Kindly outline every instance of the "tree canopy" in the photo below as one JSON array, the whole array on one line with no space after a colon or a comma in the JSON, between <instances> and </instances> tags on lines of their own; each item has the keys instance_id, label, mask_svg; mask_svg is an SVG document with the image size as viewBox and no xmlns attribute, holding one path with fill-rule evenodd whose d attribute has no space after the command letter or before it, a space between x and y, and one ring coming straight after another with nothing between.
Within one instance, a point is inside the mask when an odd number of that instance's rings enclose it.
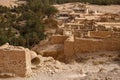
<instances>
[{"instance_id":1,"label":"tree canopy","mask_svg":"<svg viewBox=\"0 0 120 80\"><path fill-rule=\"evenodd\" d=\"M28 0L26 4L23 4L17 7L16 6L11 8L6 7L2 6L0 6L0 45L4 44L4 43L8 42L13 45L17 45L26 47L30 48L36 44L40 41L44 39L45 39L46 35L45 37L44 32L45 24L43 22L44 17L52 18L50 17L54 15L55 15L57 11L58 10L54 7L48 4L46 4L45 0Z\"/></svg>"}]
</instances>

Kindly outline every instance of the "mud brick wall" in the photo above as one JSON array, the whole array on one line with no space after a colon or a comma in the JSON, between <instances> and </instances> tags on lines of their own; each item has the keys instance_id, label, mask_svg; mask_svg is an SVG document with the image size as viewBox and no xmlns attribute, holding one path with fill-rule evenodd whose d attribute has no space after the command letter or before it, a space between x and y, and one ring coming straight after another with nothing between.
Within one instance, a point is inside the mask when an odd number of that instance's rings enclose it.
<instances>
[{"instance_id":1,"label":"mud brick wall","mask_svg":"<svg viewBox=\"0 0 120 80\"><path fill-rule=\"evenodd\" d=\"M109 39L110 38L103 40L102 46L103 44L103 50L106 51L104 50L109 51L119 51L120 49L120 38L113 38Z\"/></svg>"},{"instance_id":2,"label":"mud brick wall","mask_svg":"<svg viewBox=\"0 0 120 80\"><path fill-rule=\"evenodd\" d=\"M101 51L102 49L102 47L103 41L94 39L75 39L74 46L74 52L77 53L86 53L90 52Z\"/></svg>"},{"instance_id":3,"label":"mud brick wall","mask_svg":"<svg viewBox=\"0 0 120 80\"><path fill-rule=\"evenodd\" d=\"M72 41L66 40L64 44L64 51L65 59L68 59L65 61L68 61L72 59L70 58L74 58L74 41Z\"/></svg>"},{"instance_id":4,"label":"mud brick wall","mask_svg":"<svg viewBox=\"0 0 120 80\"><path fill-rule=\"evenodd\" d=\"M108 31L89 31L88 34L89 38L90 37L103 38L110 37L112 34L112 32Z\"/></svg>"},{"instance_id":5,"label":"mud brick wall","mask_svg":"<svg viewBox=\"0 0 120 80\"><path fill-rule=\"evenodd\" d=\"M76 38L74 42L69 41L65 41L64 46L64 53L66 58L69 59L73 59L71 58L75 57L75 54L88 53L96 52L105 51L116 51L120 50L120 38L115 38L101 39L84 39Z\"/></svg>"},{"instance_id":6,"label":"mud brick wall","mask_svg":"<svg viewBox=\"0 0 120 80\"><path fill-rule=\"evenodd\" d=\"M0 74L10 74L8 73L13 74L16 76L21 76L21 77L29 75L31 72L31 65L30 54L24 51L23 49L23 51L19 50L21 51L17 50L8 50L0 49Z\"/></svg>"},{"instance_id":7,"label":"mud brick wall","mask_svg":"<svg viewBox=\"0 0 120 80\"><path fill-rule=\"evenodd\" d=\"M68 37L68 36L56 35L54 36L52 36L49 41L50 41L51 44L64 44L64 42Z\"/></svg>"},{"instance_id":8,"label":"mud brick wall","mask_svg":"<svg viewBox=\"0 0 120 80\"><path fill-rule=\"evenodd\" d=\"M112 35L113 38L120 38L120 32L114 32Z\"/></svg>"},{"instance_id":9,"label":"mud brick wall","mask_svg":"<svg viewBox=\"0 0 120 80\"><path fill-rule=\"evenodd\" d=\"M107 39L98 40L94 39L75 39L74 45L74 49L75 53L82 53L91 52L106 51L115 51L120 50L120 38L109 38Z\"/></svg>"}]
</instances>

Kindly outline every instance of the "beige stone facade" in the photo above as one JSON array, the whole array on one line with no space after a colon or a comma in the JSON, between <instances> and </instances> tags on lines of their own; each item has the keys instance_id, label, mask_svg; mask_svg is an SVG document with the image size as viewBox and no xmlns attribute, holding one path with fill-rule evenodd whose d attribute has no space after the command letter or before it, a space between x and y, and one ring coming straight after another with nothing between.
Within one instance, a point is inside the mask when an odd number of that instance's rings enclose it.
<instances>
[{"instance_id":1,"label":"beige stone facade","mask_svg":"<svg viewBox=\"0 0 120 80\"><path fill-rule=\"evenodd\" d=\"M52 36L50 39L50 43L53 44L63 44L64 42L68 37L69 36L59 35L54 35L56 36Z\"/></svg>"},{"instance_id":2,"label":"beige stone facade","mask_svg":"<svg viewBox=\"0 0 120 80\"><path fill-rule=\"evenodd\" d=\"M0 47L0 76L4 77L7 76L11 77L14 76L21 76L19 77L30 76L32 73L32 67L35 67L40 64L40 59L36 53L36 52L33 51L23 47L19 46L13 46L8 44L10 43L7 43L1 46Z\"/></svg>"},{"instance_id":3,"label":"beige stone facade","mask_svg":"<svg viewBox=\"0 0 120 80\"><path fill-rule=\"evenodd\" d=\"M10 50L0 49L0 75L4 75L17 76L21 76L21 77L25 76L30 75L32 71L31 70L31 61L30 54L24 50Z\"/></svg>"},{"instance_id":4,"label":"beige stone facade","mask_svg":"<svg viewBox=\"0 0 120 80\"><path fill-rule=\"evenodd\" d=\"M71 59L75 57L75 54L79 54L88 53L94 52L109 51L119 51L120 49L120 38L113 38L109 39L111 38L106 39L108 38L104 39L88 39L90 38L86 39L80 38L75 38L75 40L73 41L65 41L64 46L64 53L67 59Z\"/></svg>"},{"instance_id":5,"label":"beige stone facade","mask_svg":"<svg viewBox=\"0 0 120 80\"><path fill-rule=\"evenodd\" d=\"M114 32L108 31L89 31L88 34L89 37L98 38L104 38L111 37L113 33Z\"/></svg>"}]
</instances>

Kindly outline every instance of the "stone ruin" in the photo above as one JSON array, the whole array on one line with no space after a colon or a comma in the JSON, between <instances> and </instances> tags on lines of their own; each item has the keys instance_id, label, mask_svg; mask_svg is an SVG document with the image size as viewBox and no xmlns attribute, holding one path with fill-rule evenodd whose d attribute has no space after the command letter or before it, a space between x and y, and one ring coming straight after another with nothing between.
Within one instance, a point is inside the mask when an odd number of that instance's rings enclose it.
<instances>
[{"instance_id":1,"label":"stone ruin","mask_svg":"<svg viewBox=\"0 0 120 80\"><path fill-rule=\"evenodd\" d=\"M29 49L17 46L13 46L8 44L9 43L4 44L6 45L0 46L0 76L6 77L9 76L9 77L12 76L10 77L15 76L19 76L23 77L26 76L30 76L32 72L31 68L34 66L38 65L40 63L40 59L39 58L35 52L30 50Z\"/></svg>"},{"instance_id":2,"label":"stone ruin","mask_svg":"<svg viewBox=\"0 0 120 80\"><path fill-rule=\"evenodd\" d=\"M112 32L112 36L114 36L119 35L116 37L119 37L120 29L120 18L119 13L114 14L110 13L111 14L98 11L94 11L89 8L88 4L76 3L65 3L67 4L54 5L59 11L60 12L56 15L55 20L57 20L58 24L58 28L56 30L52 31L48 30L50 32L46 34L52 34L46 39L48 39L53 36L59 34L65 36L71 37L72 36L80 38L86 38L88 37L93 38L97 38L97 36L91 34L93 33L97 34L96 35L100 33L101 35L98 36L99 39L99 37L101 38L106 36L107 37L111 37L106 34L111 34ZM91 36L89 35L90 33L91 35Z\"/></svg>"},{"instance_id":3,"label":"stone ruin","mask_svg":"<svg viewBox=\"0 0 120 80\"><path fill-rule=\"evenodd\" d=\"M99 11L91 11L87 4L77 3L68 3L66 4L54 5L59 11L59 13L54 17L56 21L57 19L58 24L58 28L54 30L48 29L50 30L46 31L46 34L50 34L50 36L48 36L46 40L41 41L38 45L35 45L32 49L32 50L41 55L46 56L51 56L56 59L62 61L66 61L66 60L74 58L76 54L86 53L90 53L104 51L118 51L120 48L120 20L120 16L114 16L119 14L115 14L105 15L107 14ZM111 20L113 17L118 18L117 20ZM105 19L106 21L103 20Z\"/></svg>"},{"instance_id":4,"label":"stone ruin","mask_svg":"<svg viewBox=\"0 0 120 80\"><path fill-rule=\"evenodd\" d=\"M79 4L75 10L76 5L72 5L71 9L60 10L60 14L59 12L58 16L59 14L61 18L57 19L60 24L61 22L61 25L58 25L60 30L61 35L54 33L57 31L53 30L47 30L49 31L45 33L48 34L50 34L50 37L46 40L41 41L40 43L32 48L33 51L29 50L29 49L17 46L12 46L8 44L4 45L0 47L0 75L5 76L3 75L18 76L26 76L31 74L32 72L31 68L34 66L38 65L40 63L40 59L37 54L48 57L51 56L56 59L62 61L67 62L65 61L70 61L75 58L77 54L81 54L97 52L106 51L119 51L120 49L120 34L119 29L115 31L115 30L111 29L114 27L120 27L120 23L118 21L117 23L99 22L100 17L104 15L104 13L98 13L90 14L89 11L85 5L83 6L79 6ZM86 19L89 22L85 22ZM81 10L83 11L81 14ZM94 25L90 25L91 23ZM77 9L77 13L76 11Z\"/></svg>"},{"instance_id":5,"label":"stone ruin","mask_svg":"<svg viewBox=\"0 0 120 80\"><path fill-rule=\"evenodd\" d=\"M44 56L48 56L46 57L50 56L54 57L54 58L64 62L72 59L76 57L75 55L77 54L88 53L98 52L105 51L119 51L120 49L120 37L119 35L120 33L111 32L107 31L92 31L88 32L88 37L86 38L81 38L73 36L68 36L70 37L63 35L56 35L52 36L49 40L45 40L41 42L32 49L39 54L43 55ZM116 34L118 35L113 35Z\"/></svg>"}]
</instances>

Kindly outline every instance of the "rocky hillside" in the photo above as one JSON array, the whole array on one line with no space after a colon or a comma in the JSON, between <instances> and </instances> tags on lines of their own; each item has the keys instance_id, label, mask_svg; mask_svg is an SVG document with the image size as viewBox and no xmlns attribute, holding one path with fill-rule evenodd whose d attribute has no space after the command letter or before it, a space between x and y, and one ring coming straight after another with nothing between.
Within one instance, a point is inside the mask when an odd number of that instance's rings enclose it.
<instances>
[{"instance_id":1,"label":"rocky hillside","mask_svg":"<svg viewBox=\"0 0 120 80\"><path fill-rule=\"evenodd\" d=\"M7 6L8 7L13 6L17 6L17 4L15 2L18 0L0 0L0 5Z\"/></svg>"}]
</instances>

